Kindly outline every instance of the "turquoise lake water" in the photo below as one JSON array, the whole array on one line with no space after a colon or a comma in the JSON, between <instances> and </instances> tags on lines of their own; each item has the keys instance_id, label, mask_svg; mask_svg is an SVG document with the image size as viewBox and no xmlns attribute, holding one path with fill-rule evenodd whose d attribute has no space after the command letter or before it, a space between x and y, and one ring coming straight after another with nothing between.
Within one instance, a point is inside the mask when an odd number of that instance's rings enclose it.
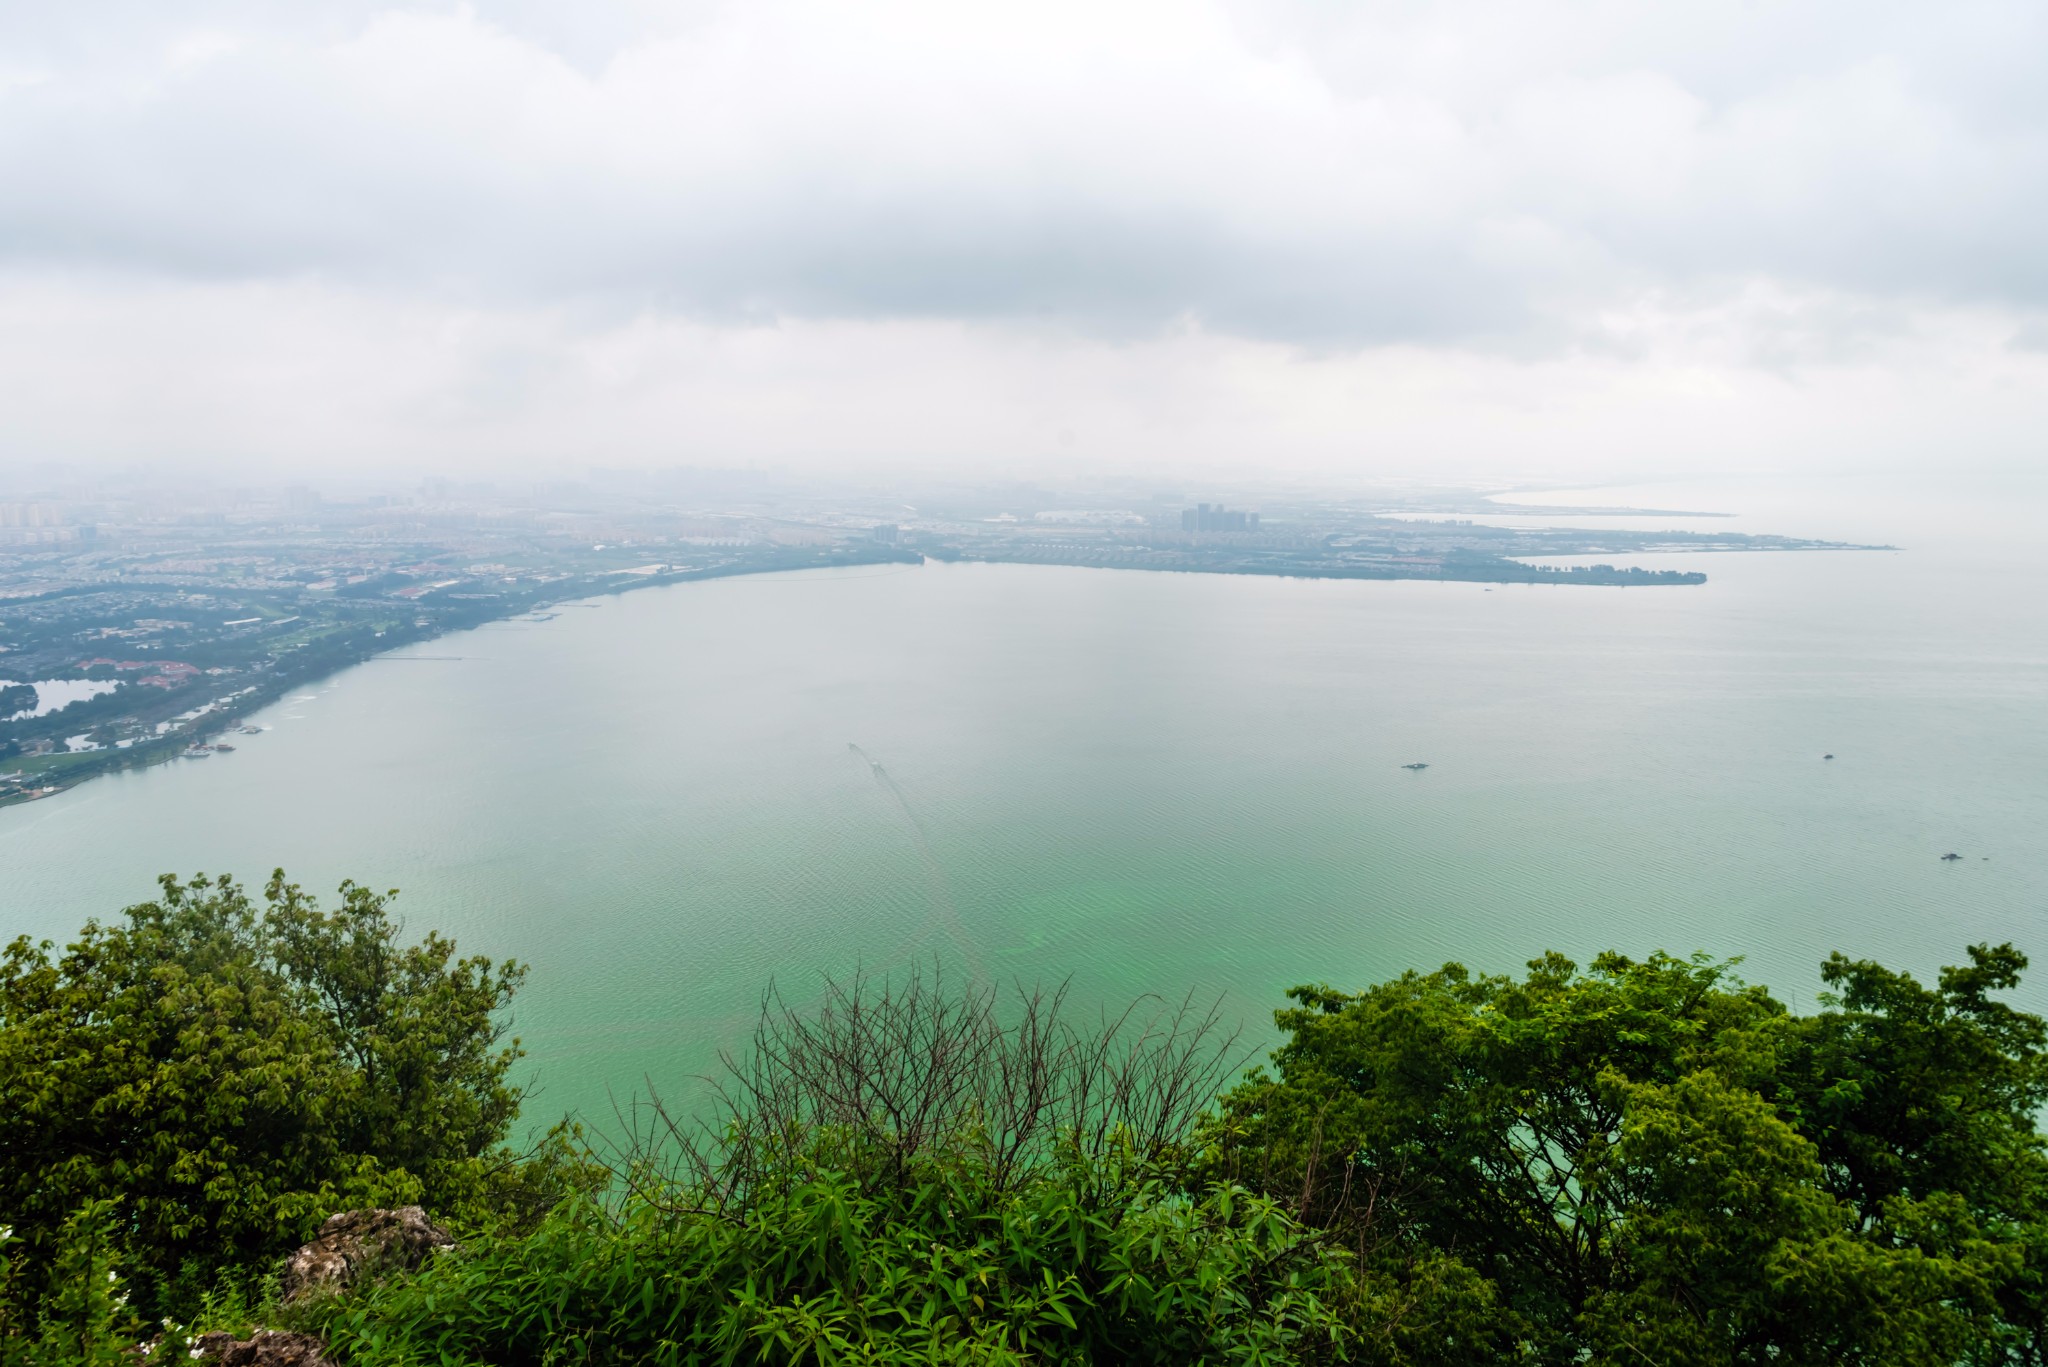
<instances>
[{"instance_id":1,"label":"turquoise lake water","mask_svg":"<svg viewBox=\"0 0 2048 1367\"><path fill-rule=\"evenodd\" d=\"M0 932L57 936L148 895L157 872L229 871L258 883L274 864L318 888L349 878L398 889L410 923L533 965L517 1020L543 1090L531 1114L608 1109L650 1080L671 1090L741 1034L771 977L800 998L826 974L934 958L997 979L1071 979L1085 1001L1149 992L1215 996L1257 1033L1290 983L1355 984L1448 959L1508 970L1549 947L1583 958L1602 948L1746 955L1745 975L1810 1004L1821 958L1836 948L1929 973L1979 939L2048 953L2048 583L2037 502L1862 497L1854 488L1778 492L1727 488L1602 491L1601 500L1738 509L1737 528L1899 543L1901 552L1641 557L1632 562L1708 571L1704 588L1614 589L1345 582L940 564L722 580L655 589L444 639L354 669L267 711L234 754L108 778L0 815Z\"/></svg>"}]
</instances>

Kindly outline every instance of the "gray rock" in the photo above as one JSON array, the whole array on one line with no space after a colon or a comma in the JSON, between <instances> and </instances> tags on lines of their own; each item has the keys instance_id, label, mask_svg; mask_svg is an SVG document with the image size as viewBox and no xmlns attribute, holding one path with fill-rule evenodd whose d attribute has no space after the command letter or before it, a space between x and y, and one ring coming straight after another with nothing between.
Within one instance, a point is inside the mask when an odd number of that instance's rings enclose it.
<instances>
[{"instance_id":1,"label":"gray rock","mask_svg":"<svg viewBox=\"0 0 2048 1367\"><path fill-rule=\"evenodd\" d=\"M289 1256L283 1274L283 1299L289 1303L315 1293L341 1291L367 1276L415 1269L432 1253L455 1246L450 1234L433 1223L419 1206L349 1211L329 1217L313 1240Z\"/></svg>"},{"instance_id":2,"label":"gray rock","mask_svg":"<svg viewBox=\"0 0 2048 1367\"><path fill-rule=\"evenodd\" d=\"M217 1331L202 1335L195 1345L200 1359L208 1367L336 1367L327 1355L325 1342L317 1337L301 1333L259 1330L246 1340L237 1340L232 1334Z\"/></svg>"}]
</instances>

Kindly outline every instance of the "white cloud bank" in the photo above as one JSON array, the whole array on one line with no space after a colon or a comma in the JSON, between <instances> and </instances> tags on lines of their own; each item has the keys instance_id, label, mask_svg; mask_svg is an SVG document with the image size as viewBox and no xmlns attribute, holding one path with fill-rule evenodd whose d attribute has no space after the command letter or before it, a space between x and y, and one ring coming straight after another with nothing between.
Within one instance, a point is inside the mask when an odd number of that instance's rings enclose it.
<instances>
[{"instance_id":1,"label":"white cloud bank","mask_svg":"<svg viewBox=\"0 0 2048 1367\"><path fill-rule=\"evenodd\" d=\"M2028 463L2048 414L2048 259L2034 241L2048 214L2048 11L2029 0L1929 5L1452 0L1448 3L842 3L154 4L0 8L0 460L224 458L246 466L446 469L730 460L1013 463L1071 456L1127 466L1595 472Z\"/></svg>"}]
</instances>

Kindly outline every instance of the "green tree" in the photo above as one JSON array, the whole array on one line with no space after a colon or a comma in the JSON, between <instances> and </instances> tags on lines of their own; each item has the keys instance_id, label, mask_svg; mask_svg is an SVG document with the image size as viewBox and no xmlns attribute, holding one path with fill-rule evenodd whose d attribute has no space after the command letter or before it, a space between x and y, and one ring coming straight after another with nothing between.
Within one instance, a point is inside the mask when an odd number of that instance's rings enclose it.
<instances>
[{"instance_id":1,"label":"green tree","mask_svg":"<svg viewBox=\"0 0 2048 1367\"><path fill-rule=\"evenodd\" d=\"M1932 987L1875 963L1834 954L1823 968L1829 1010L1800 1021L1799 1050L1780 1077L1780 1105L1817 1147L1827 1189L1851 1205L1867 1238L1928 1248L1971 1240L1992 1243L2013 1268L1997 1285L1999 1333L1978 1359L2036 1366L2048 1362L2048 1157L2035 1120L2048 1100L2048 1026L1989 994L2016 989L2028 961L2009 945L1970 947L1968 965L1945 967Z\"/></svg>"},{"instance_id":2,"label":"green tree","mask_svg":"<svg viewBox=\"0 0 2048 1367\"><path fill-rule=\"evenodd\" d=\"M385 897L345 883L339 908L327 913L279 873L257 903L230 879L161 879L162 894L111 925L91 923L65 951L17 938L0 957L0 1209L16 1231L19 1272L30 1298L51 1290L64 1222L94 1201L118 1203L114 1235L134 1276L137 1308L152 1316L187 1305L225 1270L261 1268L339 1208L423 1201L444 1214L484 1208L516 1165L501 1146L521 1097L506 1077L519 1052L499 1023L524 969L456 955L454 944L434 934L407 944Z\"/></svg>"},{"instance_id":3,"label":"green tree","mask_svg":"<svg viewBox=\"0 0 2048 1367\"><path fill-rule=\"evenodd\" d=\"M1486 1284L1492 1297L1454 1301L1444 1330L1491 1339L1501 1360L1561 1362L1949 1364L2017 1352L2030 1329L2029 1250L2040 1242L2034 1200L2044 1187L2033 1128L2040 1023L1983 997L2016 981L2023 959L2004 948L1973 951L1974 969L1950 970L1934 994L1901 975L1836 960L1828 971L1847 991L1833 1009L1802 1018L1706 959L1600 957L1586 973L1556 954L1534 962L1524 979L1472 975L1456 964L1354 993L1303 987L1277 1019L1289 1038L1274 1055L1275 1076L1254 1075L1228 1096L1209 1130L1211 1160L1349 1239L1369 1269L1398 1283L1452 1259Z\"/></svg>"}]
</instances>

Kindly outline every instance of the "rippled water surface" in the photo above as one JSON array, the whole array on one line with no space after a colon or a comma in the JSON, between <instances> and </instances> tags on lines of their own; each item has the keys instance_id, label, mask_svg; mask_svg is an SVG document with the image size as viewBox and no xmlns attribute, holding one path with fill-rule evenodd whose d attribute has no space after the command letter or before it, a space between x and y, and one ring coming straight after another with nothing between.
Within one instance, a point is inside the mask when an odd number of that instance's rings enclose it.
<instances>
[{"instance_id":1,"label":"rippled water surface","mask_svg":"<svg viewBox=\"0 0 2048 1367\"><path fill-rule=\"evenodd\" d=\"M2048 586L2027 516L1834 501L1771 508L1756 529L1900 542L1900 553L1659 557L1643 563L1706 569L1702 589L1607 589L1309 581L972 565L813 573L697 583L609 598L542 623L500 624L370 663L269 710L233 754L115 777L0 816L0 932L61 936L150 892L152 875L170 869L396 886L411 920L534 967L517 1022L545 1087L539 1110L604 1110L650 1077L673 1086L742 1028L769 979L808 992L822 973L933 957L996 978L1065 978L1087 999L1198 990L1258 1027L1284 986L1313 979L1349 985L1451 958L1504 970L1545 949L1740 953L1748 975L1806 1003L1819 959L1836 947L1927 971L1987 937L2048 953Z\"/></svg>"}]
</instances>

